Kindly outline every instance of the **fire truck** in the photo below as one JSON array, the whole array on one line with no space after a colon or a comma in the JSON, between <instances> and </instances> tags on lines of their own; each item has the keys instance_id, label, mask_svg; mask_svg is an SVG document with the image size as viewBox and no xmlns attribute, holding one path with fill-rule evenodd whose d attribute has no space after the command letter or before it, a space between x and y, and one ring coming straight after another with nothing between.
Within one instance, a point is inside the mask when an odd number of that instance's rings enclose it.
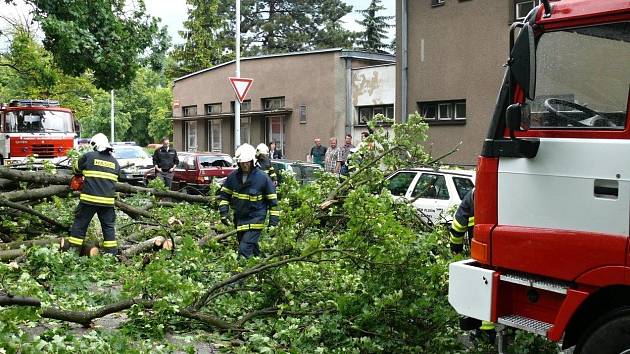
<instances>
[{"instance_id":1,"label":"fire truck","mask_svg":"<svg viewBox=\"0 0 630 354\"><path fill-rule=\"evenodd\" d=\"M575 347L577 353L630 353L630 82L630 0L543 0L523 21L511 27L509 60L489 129L477 167L476 188L474 195L475 224L470 245L471 259L453 263L449 267L449 302L459 314L543 335L553 341L562 341L563 348Z\"/></svg>"},{"instance_id":2,"label":"fire truck","mask_svg":"<svg viewBox=\"0 0 630 354\"><path fill-rule=\"evenodd\" d=\"M78 132L78 125L71 110L60 107L58 101L15 99L0 108L0 165L20 166L25 164L28 159L37 164L47 160L53 163L63 163L69 150L75 147L75 143Z\"/></svg>"}]
</instances>

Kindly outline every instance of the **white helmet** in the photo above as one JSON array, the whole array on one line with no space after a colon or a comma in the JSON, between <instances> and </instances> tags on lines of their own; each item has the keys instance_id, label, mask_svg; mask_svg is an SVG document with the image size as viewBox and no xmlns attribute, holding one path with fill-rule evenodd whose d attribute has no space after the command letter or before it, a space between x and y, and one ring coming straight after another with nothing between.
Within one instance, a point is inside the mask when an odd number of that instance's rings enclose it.
<instances>
[{"instance_id":1,"label":"white helmet","mask_svg":"<svg viewBox=\"0 0 630 354\"><path fill-rule=\"evenodd\" d=\"M235 161L238 163L248 162L250 161L254 162L256 153L256 151L253 146L250 145L246 143L237 148L235 154Z\"/></svg>"},{"instance_id":2,"label":"white helmet","mask_svg":"<svg viewBox=\"0 0 630 354\"><path fill-rule=\"evenodd\" d=\"M256 148L256 155L269 155L269 149L267 145L263 143L260 143Z\"/></svg>"},{"instance_id":3,"label":"white helmet","mask_svg":"<svg viewBox=\"0 0 630 354\"><path fill-rule=\"evenodd\" d=\"M102 152L108 149L112 149L112 147L109 143L107 136L102 133L98 133L92 137L90 141L90 143L94 148L97 151Z\"/></svg>"}]
</instances>

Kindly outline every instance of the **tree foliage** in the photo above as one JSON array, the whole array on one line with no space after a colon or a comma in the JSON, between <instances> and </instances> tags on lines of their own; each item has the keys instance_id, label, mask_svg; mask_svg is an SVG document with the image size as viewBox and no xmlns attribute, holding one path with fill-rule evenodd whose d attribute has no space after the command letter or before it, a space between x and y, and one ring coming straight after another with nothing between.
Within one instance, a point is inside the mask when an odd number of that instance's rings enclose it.
<instances>
[{"instance_id":1,"label":"tree foliage","mask_svg":"<svg viewBox=\"0 0 630 354\"><path fill-rule=\"evenodd\" d=\"M143 0L137 0L130 6L123 0L66 1L46 0L26 0L27 3L34 6L35 18L39 23L45 35L43 42L46 49L51 53L57 67L70 76L79 76L87 72L92 73L96 87L106 89L119 88L130 84L142 63L142 59L146 54L151 53L146 59L154 65L160 65L159 57L163 56L169 44L165 30L158 28L157 19L147 15ZM5 0L7 4L13 0Z\"/></svg>"},{"instance_id":2,"label":"tree foliage","mask_svg":"<svg viewBox=\"0 0 630 354\"><path fill-rule=\"evenodd\" d=\"M386 31L394 25L387 23L395 17L378 15L377 13L385 9L380 0L371 0L369 7L365 9L356 11L363 15L363 19L355 21L365 29L360 35L356 43L364 50L374 52L385 52L385 49L391 48L391 45L384 42L387 37Z\"/></svg>"}]
</instances>

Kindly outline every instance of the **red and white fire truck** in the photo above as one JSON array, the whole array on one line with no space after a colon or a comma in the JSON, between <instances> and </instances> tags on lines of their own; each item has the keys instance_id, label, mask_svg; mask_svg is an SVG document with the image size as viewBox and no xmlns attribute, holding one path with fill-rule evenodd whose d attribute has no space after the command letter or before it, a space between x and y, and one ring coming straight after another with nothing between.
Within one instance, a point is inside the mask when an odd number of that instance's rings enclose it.
<instances>
[{"instance_id":1,"label":"red and white fire truck","mask_svg":"<svg viewBox=\"0 0 630 354\"><path fill-rule=\"evenodd\" d=\"M474 235L470 246L472 259L450 264L449 301L459 314L541 334L553 341L561 341L565 348L576 345L575 351L581 353L630 353L630 87L630 0L543 0L523 22L512 27L511 53L487 137L477 167Z\"/></svg>"},{"instance_id":2,"label":"red and white fire truck","mask_svg":"<svg viewBox=\"0 0 630 354\"><path fill-rule=\"evenodd\" d=\"M58 163L66 159L66 155L69 150L75 147L75 143L78 132L78 126L73 114L70 109L60 107L58 101L40 100L11 100L8 105L3 105L0 109L0 165L22 165L30 156L35 163L46 161Z\"/></svg>"}]
</instances>

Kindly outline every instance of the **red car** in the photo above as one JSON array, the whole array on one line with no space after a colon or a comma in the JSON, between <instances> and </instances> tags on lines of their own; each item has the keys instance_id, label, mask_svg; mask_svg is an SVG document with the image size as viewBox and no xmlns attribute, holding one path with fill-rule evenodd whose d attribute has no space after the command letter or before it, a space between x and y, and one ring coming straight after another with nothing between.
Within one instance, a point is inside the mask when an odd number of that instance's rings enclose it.
<instances>
[{"instance_id":1,"label":"red car","mask_svg":"<svg viewBox=\"0 0 630 354\"><path fill-rule=\"evenodd\" d=\"M171 190L180 191L185 191L191 194L206 194L209 190L209 186L214 179L220 184L233 171L237 168L230 155L222 153L210 152L197 152L193 153L185 152L178 153L179 163L175 168ZM154 169L150 169L144 176L147 181L155 178L156 174Z\"/></svg>"}]
</instances>

